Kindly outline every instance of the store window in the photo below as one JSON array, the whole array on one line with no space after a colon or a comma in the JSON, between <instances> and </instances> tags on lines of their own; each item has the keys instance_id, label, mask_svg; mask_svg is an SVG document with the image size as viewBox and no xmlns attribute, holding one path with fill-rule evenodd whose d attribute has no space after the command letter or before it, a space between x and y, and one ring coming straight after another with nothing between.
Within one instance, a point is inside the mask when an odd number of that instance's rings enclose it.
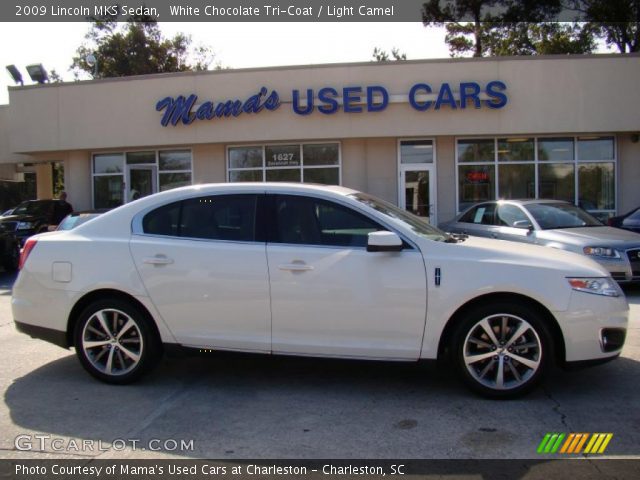
<instances>
[{"instance_id":1,"label":"store window","mask_svg":"<svg viewBox=\"0 0 640 480\"><path fill-rule=\"evenodd\" d=\"M312 144L284 144L257 146L247 146L229 147L228 152L228 178L230 182L294 182L317 183L336 185L340 185L340 151L338 143L316 143Z\"/></svg>"},{"instance_id":2,"label":"store window","mask_svg":"<svg viewBox=\"0 0 640 480\"><path fill-rule=\"evenodd\" d=\"M192 184L192 158L190 150L169 150L155 151L122 152L101 154L94 154L92 159L93 193L94 209L113 208L153 193Z\"/></svg>"},{"instance_id":3,"label":"store window","mask_svg":"<svg viewBox=\"0 0 640 480\"><path fill-rule=\"evenodd\" d=\"M535 198L564 200L578 205L603 220L615 214L615 185L616 169L615 138L611 136L555 136L551 137L517 137L469 139L458 139L457 144L458 210L462 211L477 202L496 199L524 199Z\"/></svg>"}]
</instances>

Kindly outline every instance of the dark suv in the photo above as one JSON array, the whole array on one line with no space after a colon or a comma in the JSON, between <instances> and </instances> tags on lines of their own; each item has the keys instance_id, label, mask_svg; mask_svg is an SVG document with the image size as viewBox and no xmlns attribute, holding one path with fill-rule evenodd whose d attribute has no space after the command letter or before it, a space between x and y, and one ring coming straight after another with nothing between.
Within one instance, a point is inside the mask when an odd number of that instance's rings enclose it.
<instances>
[{"instance_id":1,"label":"dark suv","mask_svg":"<svg viewBox=\"0 0 640 480\"><path fill-rule=\"evenodd\" d=\"M13 232L22 245L27 238L35 234L45 232L49 230L49 226L56 226L67 213L61 213L64 204L59 200L30 200L21 203L14 209L11 215L0 217L0 228L6 232Z\"/></svg>"},{"instance_id":2,"label":"dark suv","mask_svg":"<svg viewBox=\"0 0 640 480\"><path fill-rule=\"evenodd\" d=\"M6 271L13 272L17 270L20 256L20 242L13 232L4 230L2 224L0 224L0 264Z\"/></svg>"}]
</instances>

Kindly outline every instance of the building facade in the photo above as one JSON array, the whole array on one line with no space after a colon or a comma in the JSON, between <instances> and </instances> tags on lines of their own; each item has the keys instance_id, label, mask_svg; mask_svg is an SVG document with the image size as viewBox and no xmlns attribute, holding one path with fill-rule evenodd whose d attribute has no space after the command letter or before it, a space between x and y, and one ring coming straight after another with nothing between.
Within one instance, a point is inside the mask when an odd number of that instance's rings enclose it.
<instances>
[{"instance_id":1,"label":"building facade","mask_svg":"<svg viewBox=\"0 0 640 480\"><path fill-rule=\"evenodd\" d=\"M497 198L555 198L571 201L603 218L640 206L640 58L639 54L571 56L513 57L482 59L455 59L193 72L10 88L10 105L0 107L0 178L15 178L16 172L36 169L39 198L51 197L51 166L54 161L64 164L65 186L75 209L110 208L154 192L189 184L244 181L285 181L339 184L367 192L407 208L435 223L446 221L474 202Z\"/></svg>"}]
</instances>

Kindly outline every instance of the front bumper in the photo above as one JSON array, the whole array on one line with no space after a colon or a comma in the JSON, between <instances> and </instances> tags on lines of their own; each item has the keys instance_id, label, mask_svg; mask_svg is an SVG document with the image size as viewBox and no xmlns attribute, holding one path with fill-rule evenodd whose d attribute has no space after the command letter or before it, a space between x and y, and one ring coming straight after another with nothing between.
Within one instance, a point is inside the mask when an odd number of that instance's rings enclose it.
<instances>
[{"instance_id":1,"label":"front bumper","mask_svg":"<svg viewBox=\"0 0 640 480\"><path fill-rule=\"evenodd\" d=\"M563 312L555 312L556 318L562 331L565 345L565 362L570 363L587 361L592 362L605 361L619 356L623 347L628 323L629 309L625 296L609 297L587 293L572 291L569 308Z\"/></svg>"},{"instance_id":2,"label":"front bumper","mask_svg":"<svg viewBox=\"0 0 640 480\"><path fill-rule=\"evenodd\" d=\"M633 282L640 282L640 262L637 261L631 262L628 257L628 252L624 251L621 252L622 258L609 260L597 257L587 257L594 260L606 269L610 274L614 280L621 284Z\"/></svg>"}]
</instances>

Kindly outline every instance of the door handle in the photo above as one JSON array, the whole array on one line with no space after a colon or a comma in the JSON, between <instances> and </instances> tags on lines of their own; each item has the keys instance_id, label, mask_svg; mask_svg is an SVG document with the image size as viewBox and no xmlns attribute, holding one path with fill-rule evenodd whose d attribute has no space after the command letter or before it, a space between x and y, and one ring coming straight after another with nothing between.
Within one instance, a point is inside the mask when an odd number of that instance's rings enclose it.
<instances>
[{"instance_id":1,"label":"door handle","mask_svg":"<svg viewBox=\"0 0 640 480\"><path fill-rule=\"evenodd\" d=\"M310 265L308 265L304 263L298 263L294 262L289 264L282 264L277 266L281 270L297 272L305 271L309 271L314 269L314 267Z\"/></svg>"},{"instance_id":2,"label":"door handle","mask_svg":"<svg viewBox=\"0 0 640 480\"><path fill-rule=\"evenodd\" d=\"M157 255L153 257L147 257L143 259L143 263L153 265L159 266L164 265L168 265L174 263L174 260L169 258L164 255Z\"/></svg>"}]
</instances>

